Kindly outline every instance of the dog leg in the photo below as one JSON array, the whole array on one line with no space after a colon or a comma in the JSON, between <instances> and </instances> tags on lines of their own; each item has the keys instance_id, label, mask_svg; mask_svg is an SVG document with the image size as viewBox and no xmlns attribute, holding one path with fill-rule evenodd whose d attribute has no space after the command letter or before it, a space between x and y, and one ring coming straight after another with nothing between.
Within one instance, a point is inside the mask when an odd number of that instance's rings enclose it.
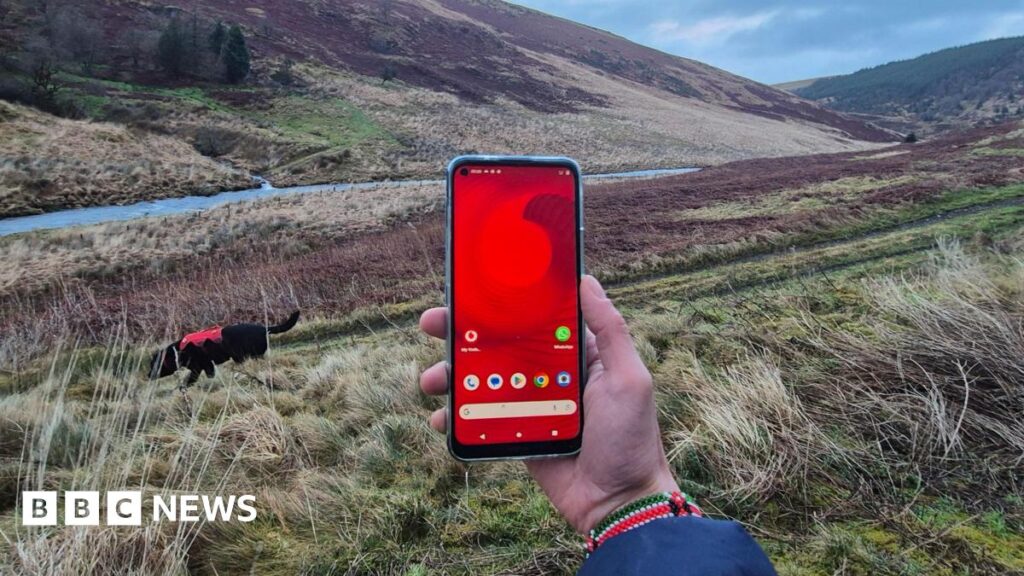
<instances>
[{"instance_id":1,"label":"dog leg","mask_svg":"<svg viewBox=\"0 0 1024 576\"><path fill-rule=\"evenodd\" d=\"M197 381L200 375L200 372L194 372L190 371L186 377L180 382L178 388L181 393L182 399L182 411L187 417L192 418L194 414L193 406L187 390Z\"/></svg>"}]
</instances>

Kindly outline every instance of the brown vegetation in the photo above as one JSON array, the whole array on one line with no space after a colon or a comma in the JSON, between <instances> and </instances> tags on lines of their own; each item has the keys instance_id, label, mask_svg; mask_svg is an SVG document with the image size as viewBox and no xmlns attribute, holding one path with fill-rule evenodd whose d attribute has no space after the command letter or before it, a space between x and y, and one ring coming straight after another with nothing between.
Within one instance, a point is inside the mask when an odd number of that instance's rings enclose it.
<instances>
[{"instance_id":1,"label":"brown vegetation","mask_svg":"<svg viewBox=\"0 0 1024 576\"><path fill-rule=\"evenodd\" d=\"M329 315L423 299L425 293L439 297L443 287L443 221L431 208L441 205L441 187L412 192L414 208L390 226L332 236L319 234L318 215L302 212L305 231L287 218L274 229L275 217L257 217L260 242L245 241L247 215L233 221L228 208L202 215L166 219L166 223L125 224L153 231L152 249L167 255L153 268L144 252L128 249L112 262L86 263L43 293L36 283L19 292L17 281L7 283L12 290L3 300L2 324L18 331L32 330L39 334L71 332L95 335L126 320L133 332L153 334L230 318L260 317L266 309L297 305ZM903 154L837 155L743 161L690 174L654 180L593 185L586 190L588 268L608 280L663 274L726 258L757 253L806 242L826 241L853 230L870 230L875 219L885 226L933 214L923 207L946 191L1004 185L1023 180L1016 157L972 153L980 142L1020 138L1012 125L962 134L910 147ZM785 201L773 214L690 219L686 212L724 202L755 203L776 194ZM224 242L173 259L176 234L157 233L161 227L171 230L184 226L205 230L228 226ZM33 269L33 240L7 238L0 245L18 255L25 270ZM110 243L123 232L118 224L84 231L89 237L111 235ZM271 201L312 207L331 196L320 199ZM643 211L623 211L623 203L645 206ZM321 212L327 223L338 214L332 210ZM65 260L79 258L60 249ZM75 232L56 232L55 239ZM14 339L35 341L35 336Z\"/></svg>"},{"instance_id":2,"label":"brown vegetation","mask_svg":"<svg viewBox=\"0 0 1024 576\"><path fill-rule=\"evenodd\" d=\"M0 208L0 217L40 213L53 210L102 204L126 204L150 198L193 195L209 195L223 190L251 187L251 179L246 175L200 155L194 149L178 139L130 129L114 124L62 119L29 108L0 101Z\"/></svg>"}]
</instances>

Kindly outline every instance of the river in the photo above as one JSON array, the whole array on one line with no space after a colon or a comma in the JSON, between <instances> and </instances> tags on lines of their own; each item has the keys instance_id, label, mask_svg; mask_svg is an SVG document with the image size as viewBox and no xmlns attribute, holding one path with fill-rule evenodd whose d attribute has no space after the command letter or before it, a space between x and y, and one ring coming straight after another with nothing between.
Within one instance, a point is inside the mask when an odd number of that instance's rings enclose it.
<instances>
[{"instance_id":1,"label":"river","mask_svg":"<svg viewBox=\"0 0 1024 576\"><path fill-rule=\"evenodd\" d=\"M379 185L404 186L431 184L440 184L444 180L415 180L324 184L276 188L264 179L258 178L259 187L238 191L224 192L208 196L191 196L144 201L128 205L98 206L63 210L36 215L0 219L0 236L27 232L44 229L53 229L115 221L122 221L145 217L164 216L202 211L232 203L255 200L279 195L337 191L371 188ZM584 180L649 178L694 172L700 168L676 168L672 169L656 169L585 175Z\"/></svg>"}]
</instances>

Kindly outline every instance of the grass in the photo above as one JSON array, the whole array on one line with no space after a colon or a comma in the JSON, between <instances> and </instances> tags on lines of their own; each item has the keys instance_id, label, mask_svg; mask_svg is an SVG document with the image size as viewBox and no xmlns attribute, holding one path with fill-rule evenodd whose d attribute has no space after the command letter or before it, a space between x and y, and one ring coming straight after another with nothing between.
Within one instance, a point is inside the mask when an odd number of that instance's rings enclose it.
<instances>
[{"instance_id":1,"label":"grass","mask_svg":"<svg viewBox=\"0 0 1024 576\"><path fill-rule=\"evenodd\" d=\"M0 253L13 265L0 272L0 294L41 291L62 279L66 282L112 279L130 273L147 272L158 275L167 275L191 263L195 255L223 255L233 259L251 258L253 249L287 258L307 253L331 241L358 233L381 229L395 221L404 221L437 209L444 200L440 186L396 186L383 184L372 188L281 196L257 202L248 202L216 208L204 213L118 222L4 237L0 237Z\"/></svg>"},{"instance_id":2,"label":"grass","mask_svg":"<svg viewBox=\"0 0 1024 576\"><path fill-rule=\"evenodd\" d=\"M848 203L860 199L868 193L889 187L907 184L915 181L916 177L911 174L887 179L878 178L870 176L857 176L822 182L792 190L787 190L773 194L763 195L744 201L725 202L682 211L679 216L682 223L698 221L717 221L741 218L769 216L781 213L799 213L816 211L831 206Z\"/></svg>"},{"instance_id":3,"label":"grass","mask_svg":"<svg viewBox=\"0 0 1024 576\"><path fill-rule=\"evenodd\" d=\"M582 560L578 541L517 463L464 466L454 462L424 420L440 401L418 393L417 374L443 356L443 346L415 331L417 312L440 301L438 189L382 187L363 191L290 197L217 209L201 215L24 235L0 241L3 257L21 270L2 299L9 329L0 349L0 486L0 534L12 543L0 555L14 573L146 572L244 573L572 573ZM592 248L655 381L665 445L678 480L711 513L743 520L784 574L1001 574L1021 571L1024 500L1017 478L1024 437L1020 422L1024 308L1024 191L1005 159L978 157L965 147L950 160L917 149L904 155L852 162L846 157L802 159L809 176L780 172L763 189L751 188L748 164L692 177L600 186L590 189ZM54 489L139 486L150 492L253 492L261 517L252 523L29 529L17 524L16 492L38 486ZM221 369L182 397L172 381L148 383L140 366L159 343L199 321L274 318L298 301L307 313L295 330L274 339L269 359ZM620 228L638 266L621 265L602 248L607 222L623 216L621 196L628 193L650 225ZM679 223L680 206L713 221L716 229L747 223L702 244L673 243L695 225ZM200 243L190 267L178 272L173 255ZM58 269L83 288L51 291ZM847 212L836 212L829 200L842 200Z\"/></svg>"},{"instance_id":4,"label":"grass","mask_svg":"<svg viewBox=\"0 0 1024 576\"><path fill-rule=\"evenodd\" d=\"M424 418L436 402L415 392L418 371L438 359L443 351L399 317L396 325L331 337L329 321L314 322L275 345L269 360L223 370L191 391L188 404L167 384L145 384L138 363L148 348L120 340L89 351L60 355L33 385L0 398L6 472L30 486L70 489L79 486L144 486L147 491L254 491L262 516L251 524L156 525L140 529L16 528L10 492L0 530L19 546L4 553L16 572L72 572L87 564L136 570L188 570L202 573L354 571L369 573L570 573L581 559L575 538L515 463L461 467L447 456L442 439L428 431ZM915 261L881 257L869 268L835 268L827 279L807 274L777 259L778 281L694 300L682 293L640 305L617 293L655 378L665 438L677 476L708 509L746 520L785 574L1003 573L1020 569L1021 500L1006 474L1016 452L1004 431L1018 427L1012 402L1005 415L968 412L961 427L898 441L862 403L894 408L946 400L945 412L900 408L888 416L913 427L952 426L941 414L960 415L962 400L940 357L920 356L916 361L941 387L937 393L901 377L896 365L871 369L877 383L866 389L852 359L928 351L924 338L948 344L976 378L991 378L999 362L1016 367L1017 356L1003 354L1006 344L978 349L958 347L979 334L965 324L1002 314L1017 319L1024 238L1020 224L989 227L997 251L945 242L939 253L922 252ZM955 295L966 313L928 337L912 318L949 312ZM970 401L990 407L983 384ZM903 270L903 275L876 276L879 269ZM833 402L836 387L846 391L847 401ZM913 247L913 238L889 238ZM845 254L863 252L852 243ZM142 553L114 555L129 548ZM1022 344L1021 333L1007 342Z\"/></svg>"},{"instance_id":5,"label":"grass","mask_svg":"<svg viewBox=\"0 0 1024 576\"><path fill-rule=\"evenodd\" d=\"M0 217L38 213L64 208L113 203L129 203L153 197L212 194L222 190L252 186L247 175L199 155L191 146L167 136L133 131L121 125L55 118L26 107L0 102L0 114L7 119L2 123L4 136L0 152Z\"/></svg>"}]
</instances>

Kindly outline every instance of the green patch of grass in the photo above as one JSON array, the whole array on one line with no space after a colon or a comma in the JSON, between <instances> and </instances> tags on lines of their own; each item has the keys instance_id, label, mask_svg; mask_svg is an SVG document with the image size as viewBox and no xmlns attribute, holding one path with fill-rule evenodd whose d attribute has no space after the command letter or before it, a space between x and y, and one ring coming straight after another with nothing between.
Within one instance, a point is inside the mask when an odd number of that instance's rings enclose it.
<instances>
[{"instance_id":1,"label":"green patch of grass","mask_svg":"<svg viewBox=\"0 0 1024 576\"><path fill-rule=\"evenodd\" d=\"M981 147L971 150L972 155L985 156L1001 156L1024 157L1024 148L1002 148Z\"/></svg>"},{"instance_id":2,"label":"green patch of grass","mask_svg":"<svg viewBox=\"0 0 1024 576\"><path fill-rule=\"evenodd\" d=\"M317 98L302 96L288 96L274 100L268 111L253 113L254 116L269 122L286 137L302 140L306 140L329 147L349 147L373 139L386 139L390 136L377 124L356 107L340 98Z\"/></svg>"},{"instance_id":3,"label":"green patch of grass","mask_svg":"<svg viewBox=\"0 0 1024 576\"><path fill-rule=\"evenodd\" d=\"M1008 526L1005 512L1001 510L990 510L972 515L950 499L943 497L927 503L914 506L913 512L917 522L931 533L946 546L958 546L964 548L980 559L997 564L1008 572L1024 572L1024 534Z\"/></svg>"},{"instance_id":4,"label":"green patch of grass","mask_svg":"<svg viewBox=\"0 0 1024 576\"><path fill-rule=\"evenodd\" d=\"M69 89L76 92L76 101L84 102L87 110L99 112L98 104L105 104L116 100L131 101L150 101L146 96L158 96L171 103L188 105L214 111L235 112L233 108L217 100L208 94L206 88L195 86L173 88L138 84L80 76L61 71L57 77L69 85ZM98 89L103 91L102 95L92 94ZM236 88L238 90L247 91L252 90Z\"/></svg>"}]
</instances>

